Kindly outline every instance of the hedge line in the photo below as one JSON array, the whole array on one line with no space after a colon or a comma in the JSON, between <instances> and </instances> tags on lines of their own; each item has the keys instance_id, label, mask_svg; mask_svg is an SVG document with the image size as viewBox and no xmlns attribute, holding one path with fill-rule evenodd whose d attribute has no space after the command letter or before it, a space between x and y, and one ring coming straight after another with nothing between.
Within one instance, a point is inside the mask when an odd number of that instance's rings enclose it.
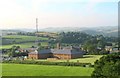
<instances>
[{"instance_id":1,"label":"hedge line","mask_svg":"<svg viewBox=\"0 0 120 78\"><path fill-rule=\"evenodd\" d=\"M92 63L86 63L72 62L53 62L41 61L27 60L22 60L24 61L19 60L15 60L9 61L5 60L7 61L3 61L2 63L9 63L22 64L31 64L44 65L52 65L65 66L79 66L86 67L86 66L90 67L94 67L94 66L90 64Z\"/></svg>"}]
</instances>

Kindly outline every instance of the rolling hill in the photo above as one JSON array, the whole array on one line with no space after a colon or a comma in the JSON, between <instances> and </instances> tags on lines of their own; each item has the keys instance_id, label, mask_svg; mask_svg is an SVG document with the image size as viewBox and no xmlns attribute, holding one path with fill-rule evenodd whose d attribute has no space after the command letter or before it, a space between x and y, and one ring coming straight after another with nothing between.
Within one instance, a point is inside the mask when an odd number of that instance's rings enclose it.
<instances>
[{"instance_id":1,"label":"rolling hill","mask_svg":"<svg viewBox=\"0 0 120 78\"><path fill-rule=\"evenodd\" d=\"M101 35L108 36L112 36L117 37L118 35L118 26L101 26L97 27L58 27L54 28L50 27L52 28L46 28L39 31L50 32L65 32L74 31L78 31L87 33L91 35L98 35L96 34L100 35L103 34Z\"/></svg>"},{"instance_id":2,"label":"rolling hill","mask_svg":"<svg viewBox=\"0 0 120 78\"><path fill-rule=\"evenodd\" d=\"M41 32L53 32L51 33L55 32L53 33L60 32L70 32L68 31L77 32L78 31L87 33L91 35L98 35L96 34L101 35L101 34L105 36L110 36L117 37L118 35L118 26L99 26L97 27L52 27L41 29L38 30ZM26 32L35 32L35 29L15 29L17 30L13 29L15 30L2 30L2 34L9 33Z\"/></svg>"}]
</instances>

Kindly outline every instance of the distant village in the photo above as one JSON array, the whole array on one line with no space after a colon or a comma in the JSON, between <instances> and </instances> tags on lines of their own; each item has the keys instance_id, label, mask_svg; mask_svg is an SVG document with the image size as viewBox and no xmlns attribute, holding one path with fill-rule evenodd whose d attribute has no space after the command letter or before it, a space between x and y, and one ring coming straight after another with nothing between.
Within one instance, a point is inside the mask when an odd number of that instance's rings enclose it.
<instances>
[{"instance_id":1,"label":"distant village","mask_svg":"<svg viewBox=\"0 0 120 78\"><path fill-rule=\"evenodd\" d=\"M26 55L13 57L9 56L10 57L6 56L3 56L3 60L11 60L15 59L13 60L18 59L25 60L29 59L34 60L42 59L53 60L66 60L79 58L84 57L82 56L87 54L87 53L82 47L78 46L71 46L73 45L64 47L59 43L57 43L56 46L56 48L52 48L46 47L48 48L41 49L38 47L33 47L33 46L30 48L20 48L20 47L15 50L15 53L27 53ZM105 46L105 50L109 53L111 53L120 52L120 49L116 46L113 44L109 44ZM99 46L98 49L100 49Z\"/></svg>"}]
</instances>

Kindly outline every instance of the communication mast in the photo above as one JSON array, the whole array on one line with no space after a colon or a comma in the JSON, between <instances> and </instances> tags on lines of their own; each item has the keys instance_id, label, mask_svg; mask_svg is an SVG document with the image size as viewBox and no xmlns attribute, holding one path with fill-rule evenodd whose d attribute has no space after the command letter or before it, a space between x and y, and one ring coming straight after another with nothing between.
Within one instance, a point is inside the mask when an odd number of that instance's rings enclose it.
<instances>
[{"instance_id":1,"label":"communication mast","mask_svg":"<svg viewBox=\"0 0 120 78\"><path fill-rule=\"evenodd\" d=\"M36 31L38 34L38 18L36 18Z\"/></svg>"},{"instance_id":2,"label":"communication mast","mask_svg":"<svg viewBox=\"0 0 120 78\"><path fill-rule=\"evenodd\" d=\"M38 18L36 18L36 41L35 42L37 45L37 47L39 43L38 34Z\"/></svg>"}]
</instances>

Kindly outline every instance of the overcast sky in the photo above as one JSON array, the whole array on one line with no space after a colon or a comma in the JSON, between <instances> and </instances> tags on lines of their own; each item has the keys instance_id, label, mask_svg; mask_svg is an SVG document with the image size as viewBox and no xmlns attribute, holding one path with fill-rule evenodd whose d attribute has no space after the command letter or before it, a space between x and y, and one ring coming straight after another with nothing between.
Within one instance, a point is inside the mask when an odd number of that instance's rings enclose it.
<instances>
[{"instance_id":1,"label":"overcast sky","mask_svg":"<svg viewBox=\"0 0 120 78\"><path fill-rule=\"evenodd\" d=\"M120 0L0 0L0 29L9 29L22 28L35 29L35 22L36 16L39 20L39 28L56 27L84 27L103 26L116 26L118 21L118 1Z\"/></svg>"}]
</instances>

